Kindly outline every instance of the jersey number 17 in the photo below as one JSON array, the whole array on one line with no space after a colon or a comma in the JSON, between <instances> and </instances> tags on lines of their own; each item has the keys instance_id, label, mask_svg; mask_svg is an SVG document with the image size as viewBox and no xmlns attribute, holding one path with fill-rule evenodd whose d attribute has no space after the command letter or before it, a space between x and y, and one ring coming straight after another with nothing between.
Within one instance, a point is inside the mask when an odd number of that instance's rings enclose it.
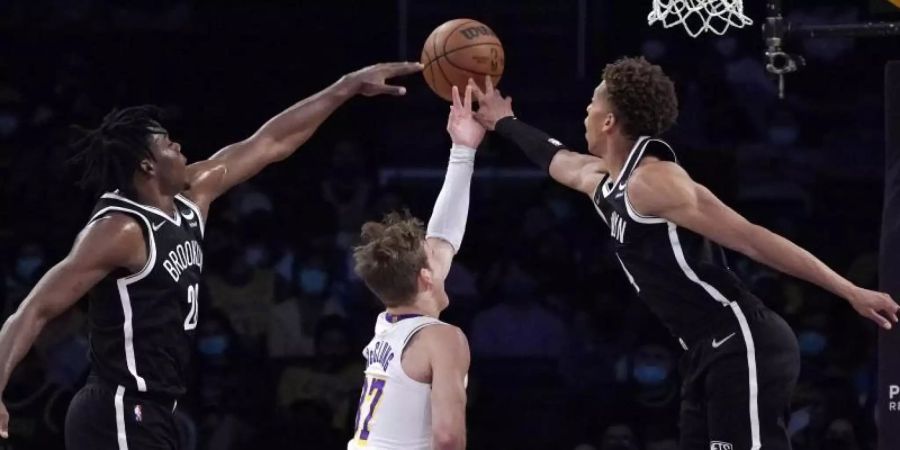
<instances>
[{"instance_id":1,"label":"jersey number 17","mask_svg":"<svg viewBox=\"0 0 900 450\"><path fill-rule=\"evenodd\" d=\"M370 377L366 377L360 398L358 410L355 421L355 433L356 439L360 442L364 442L368 440L370 433L370 426L382 395L386 381L385 379Z\"/></svg>"}]
</instances>

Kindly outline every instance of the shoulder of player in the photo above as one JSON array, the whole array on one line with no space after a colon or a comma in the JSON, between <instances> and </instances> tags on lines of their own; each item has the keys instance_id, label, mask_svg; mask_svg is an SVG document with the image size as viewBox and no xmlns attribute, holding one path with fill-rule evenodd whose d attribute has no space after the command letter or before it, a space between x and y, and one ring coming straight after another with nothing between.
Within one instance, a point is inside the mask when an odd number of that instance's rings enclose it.
<instances>
[{"instance_id":1,"label":"shoulder of player","mask_svg":"<svg viewBox=\"0 0 900 450\"><path fill-rule=\"evenodd\" d=\"M464 354L467 358L469 354L469 345L466 337L460 328L449 324L442 323L428 326L426 326L416 333L419 344L433 354L446 354L456 358Z\"/></svg>"},{"instance_id":2,"label":"shoulder of player","mask_svg":"<svg viewBox=\"0 0 900 450\"><path fill-rule=\"evenodd\" d=\"M628 178L627 193L632 204L643 213L655 214L664 209L693 201L695 195L693 182L685 170L677 163L669 161L652 160L641 163Z\"/></svg>"},{"instance_id":3,"label":"shoulder of player","mask_svg":"<svg viewBox=\"0 0 900 450\"><path fill-rule=\"evenodd\" d=\"M119 239L130 236L142 236L142 226L134 216L120 212L112 211L94 220L83 229L82 236L86 237L93 236L106 239Z\"/></svg>"},{"instance_id":4,"label":"shoulder of player","mask_svg":"<svg viewBox=\"0 0 900 450\"><path fill-rule=\"evenodd\" d=\"M191 164L187 167L187 171L190 187L187 191L182 192L183 196L195 204L205 213L208 208L210 202L207 191L210 185L216 185L222 182L228 171L228 167L222 158L217 159L214 154L212 158L196 162Z\"/></svg>"},{"instance_id":5,"label":"shoulder of player","mask_svg":"<svg viewBox=\"0 0 900 450\"><path fill-rule=\"evenodd\" d=\"M116 212L112 212L93 221L84 228L77 238L72 253L82 258L87 258L98 261L103 261L115 264L121 264L133 257L136 252L141 253L144 248L144 240L142 226L137 219L127 214Z\"/></svg>"}]
</instances>

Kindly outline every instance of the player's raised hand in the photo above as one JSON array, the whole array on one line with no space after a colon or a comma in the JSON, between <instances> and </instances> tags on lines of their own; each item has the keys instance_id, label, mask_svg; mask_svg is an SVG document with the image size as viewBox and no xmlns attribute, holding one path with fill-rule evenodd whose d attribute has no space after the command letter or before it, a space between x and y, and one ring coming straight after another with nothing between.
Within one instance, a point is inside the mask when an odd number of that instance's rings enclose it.
<instances>
[{"instance_id":1,"label":"player's raised hand","mask_svg":"<svg viewBox=\"0 0 900 450\"><path fill-rule=\"evenodd\" d=\"M475 149L480 145L486 131L484 127L475 120L472 108L472 101L473 89L471 82L466 88L463 101L460 98L458 87L453 86L452 91L452 96L453 102L450 108L450 113L448 118L447 129L453 143L469 147Z\"/></svg>"},{"instance_id":2,"label":"player's raised hand","mask_svg":"<svg viewBox=\"0 0 900 450\"><path fill-rule=\"evenodd\" d=\"M392 63L381 63L366 67L351 73L344 76L342 80L348 82L354 94L360 94L366 96L373 96L386 94L398 96L406 94L406 87L387 84L387 80L395 77L407 75L414 73L419 72L423 69L423 64L416 62L394 62Z\"/></svg>"},{"instance_id":3,"label":"player's raised hand","mask_svg":"<svg viewBox=\"0 0 900 450\"><path fill-rule=\"evenodd\" d=\"M898 312L900 312L900 306L888 295L884 293L861 288L856 288L848 300L857 312L861 315L875 322L884 329L889 330L892 328L892 323L898 323Z\"/></svg>"},{"instance_id":4,"label":"player's raised hand","mask_svg":"<svg viewBox=\"0 0 900 450\"><path fill-rule=\"evenodd\" d=\"M514 115L511 105L512 97L503 97L498 89L494 89L491 77L488 75L485 82L485 90L482 92L475 82L470 79L468 86L472 88L476 99L479 104L479 108L474 117L487 129L492 131L497 123L500 119Z\"/></svg>"}]
</instances>

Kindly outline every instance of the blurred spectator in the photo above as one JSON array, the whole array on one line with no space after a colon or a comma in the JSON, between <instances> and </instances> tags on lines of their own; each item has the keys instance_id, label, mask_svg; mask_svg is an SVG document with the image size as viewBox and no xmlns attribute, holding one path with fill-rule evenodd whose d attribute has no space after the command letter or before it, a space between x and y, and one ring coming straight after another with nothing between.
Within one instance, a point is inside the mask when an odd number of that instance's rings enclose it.
<instances>
[{"instance_id":1,"label":"blurred spectator","mask_svg":"<svg viewBox=\"0 0 900 450\"><path fill-rule=\"evenodd\" d=\"M5 286L7 302L3 317L7 317L15 311L21 301L25 298L32 288L47 269L47 263L43 247L39 243L30 242L22 244L12 261L12 268L7 274L5 281Z\"/></svg>"},{"instance_id":2,"label":"blurred spectator","mask_svg":"<svg viewBox=\"0 0 900 450\"><path fill-rule=\"evenodd\" d=\"M623 424L613 424L606 428L602 436L599 448L601 450L638 450L640 449L638 440L633 430L629 425Z\"/></svg>"},{"instance_id":3,"label":"blurred spectator","mask_svg":"<svg viewBox=\"0 0 900 450\"><path fill-rule=\"evenodd\" d=\"M282 408L287 408L293 414L309 412L309 408L320 408L322 412L326 411L331 420L323 421L345 436L349 436L352 418L354 414L364 371L362 359L354 346L354 334L347 321L337 316L327 316L322 318L316 326L314 357L286 367L282 372L277 384L277 404Z\"/></svg>"},{"instance_id":4,"label":"blurred spectator","mask_svg":"<svg viewBox=\"0 0 900 450\"><path fill-rule=\"evenodd\" d=\"M669 348L655 343L645 343L636 348L630 357L629 374L623 389L619 389L619 396L614 402L614 408L620 411L629 411L634 419L640 418L642 422L659 426L670 425L674 426L677 422L680 410L680 381L677 375L674 353Z\"/></svg>"},{"instance_id":5,"label":"blurred spectator","mask_svg":"<svg viewBox=\"0 0 900 450\"><path fill-rule=\"evenodd\" d=\"M332 209L334 214L337 219L336 244L339 248L346 249L354 242L361 226L365 220L365 216L372 193L373 186L367 176L365 159L357 142L344 139L336 144L331 159L331 168L321 187L323 197Z\"/></svg>"},{"instance_id":6,"label":"blurred spectator","mask_svg":"<svg viewBox=\"0 0 900 450\"><path fill-rule=\"evenodd\" d=\"M272 307L267 335L269 356L274 358L312 356L314 352L314 336L316 325L325 316L347 316L342 306L332 294L334 278L323 256L312 254L298 266L293 277L294 283L288 288L291 295L286 299Z\"/></svg>"},{"instance_id":7,"label":"blurred spectator","mask_svg":"<svg viewBox=\"0 0 900 450\"><path fill-rule=\"evenodd\" d=\"M234 450L246 448L251 444L255 431L249 420L253 402L249 401L260 384L260 372L248 358L235 331L230 324L227 316L216 310L210 310L198 323L196 344L199 373L196 384L189 393L195 400L195 406L201 413L199 424L202 448L209 450Z\"/></svg>"},{"instance_id":8,"label":"blurred spectator","mask_svg":"<svg viewBox=\"0 0 900 450\"><path fill-rule=\"evenodd\" d=\"M823 450L859 450L860 446L857 439L854 427L850 421L846 419L835 419L829 425L826 434Z\"/></svg>"},{"instance_id":9,"label":"blurred spectator","mask_svg":"<svg viewBox=\"0 0 900 450\"><path fill-rule=\"evenodd\" d=\"M471 347L474 354L481 356L522 357L543 357L556 358L560 356L565 338L564 326L561 320L552 312L539 303L535 283L517 262L506 262L495 268L500 279L499 294L501 302L495 306L479 313L473 321L471 335Z\"/></svg>"},{"instance_id":10,"label":"blurred spectator","mask_svg":"<svg viewBox=\"0 0 900 450\"><path fill-rule=\"evenodd\" d=\"M225 247L231 250L228 261L222 262L225 266L222 272L211 272L206 277L205 286L212 301L211 306L226 313L243 345L259 346L264 349L264 340L271 307L274 303L277 293L277 277L271 265L271 253L265 241L255 239L244 247L240 246L237 241L232 241Z\"/></svg>"}]
</instances>

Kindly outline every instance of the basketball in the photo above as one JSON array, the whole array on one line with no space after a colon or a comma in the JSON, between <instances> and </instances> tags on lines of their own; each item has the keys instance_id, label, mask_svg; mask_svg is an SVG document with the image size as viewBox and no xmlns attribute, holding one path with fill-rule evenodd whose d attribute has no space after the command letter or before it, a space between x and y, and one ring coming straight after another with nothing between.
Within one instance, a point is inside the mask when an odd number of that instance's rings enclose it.
<instances>
[{"instance_id":1,"label":"basketball","mask_svg":"<svg viewBox=\"0 0 900 450\"><path fill-rule=\"evenodd\" d=\"M436 94L448 101L452 101L451 94L453 85L464 91L469 78L473 78L480 88L484 89L485 76L490 75L494 84L497 85L503 72L505 60L502 44L494 32L483 23L470 19L455 19L444 23L433 30L425 42L421 56L421 62L424 66L423 74L428 85Z\"/></svg>"}]
</instances>

